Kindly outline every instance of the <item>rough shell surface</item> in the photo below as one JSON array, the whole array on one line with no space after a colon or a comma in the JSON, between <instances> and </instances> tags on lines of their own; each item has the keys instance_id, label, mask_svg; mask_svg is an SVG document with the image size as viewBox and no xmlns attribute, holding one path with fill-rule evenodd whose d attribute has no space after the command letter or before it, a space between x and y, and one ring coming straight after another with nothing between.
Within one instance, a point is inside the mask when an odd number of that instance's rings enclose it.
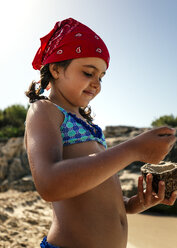
<instances>
[{"instance_id":1,"label":"rough shell surface","mask_svg":"<svg viewBox=\"0 0 177 248\"><path fill-rule=\"evenodd\" d=\"M145 164L145 165L141 167L141 170L144 180L146 180L146 175L150 173L151 174L153 175L153 180L152 185L153 189L157 194L158 192L158 184L161 180L165 182L165 198L169 199L173 191L177 190L177 163L167 162L162 161L162 162L157 165L151 164Z\"/></svg>"}]
</instances>

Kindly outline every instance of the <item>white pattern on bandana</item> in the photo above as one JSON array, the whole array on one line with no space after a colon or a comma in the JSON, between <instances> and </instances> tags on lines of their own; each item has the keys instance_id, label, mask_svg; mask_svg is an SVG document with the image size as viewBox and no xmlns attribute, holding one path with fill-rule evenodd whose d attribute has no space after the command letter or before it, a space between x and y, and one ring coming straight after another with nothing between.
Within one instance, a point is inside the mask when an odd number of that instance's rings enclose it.
<instances>
[{"instance_id":1,"label":"white pattern on bandana","mask_svg":"<svg viewBox=\"0 0 177 248\"><path fill-rule=\"evenodd\" d=\"M76 49L76 53L81 53L82 52L81 47L79 47Z\"/></svg>"},{"instance_id":2,"label":"white pattern on bandana","mask_svg":"<svg viewBox=\"0 0 177 248\"><path fill-rule=\"evenodd\" d=\"M99 47L98 49L97 47L96 52L101 53L102 53L102 51Z\"/></svg>"},{"instance_id":3,"label":"white pattern on bandana","mask_svg":"<svg viewBox=\"0 0 177 248\"><path fill-rule=\"evenodd\" d=\"M77 33L76 35L75 33L75 37L81 37L83 35L81 33Z\"/></svg>"},{"instance_id":4,"label":"white pattern on bandana","mask_svg":"<svg viewBox=\"0 0 177 248\"><path fill-rule=\"evenodd\" d=\"M62 54L63 52L63 50L61 49L57 51L57 54Z\"/></svg>"}]
</instances>

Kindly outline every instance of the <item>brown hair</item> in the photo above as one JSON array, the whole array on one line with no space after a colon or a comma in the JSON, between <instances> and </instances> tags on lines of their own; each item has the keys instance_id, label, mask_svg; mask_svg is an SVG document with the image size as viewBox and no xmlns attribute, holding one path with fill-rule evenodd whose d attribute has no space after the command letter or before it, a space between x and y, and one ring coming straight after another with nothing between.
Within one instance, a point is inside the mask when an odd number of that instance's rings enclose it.
<instances>
[{"instance_id":1,"label":"brown hair","mask_svg":"<svg viewBox=\"0 0 177 248\"><path fill-rule=\"evenodd\" d=\"M50 72L49 68L49 64L45 64L47 65L42 66L40 70L40 80L39 82L33 81L32 82L29 87L28 91L25 92L25 95L29 98L29 102L32 103L38 100L45 99L49 99L45 96L41 95L44 91L48 85L49 83L53 78ZM84 108L81 108L80 106L79 110L80 114L87 120L92 122L93 120L92 116L91 115L91 108L92 107L88 106ZM68 60L54 63L58 66L61 67L63 67L65 71L70 64L72 60L72 59ZM36 84L40 84L39 85L38 89L36 89Z\"/></svg>"}]
</instances>

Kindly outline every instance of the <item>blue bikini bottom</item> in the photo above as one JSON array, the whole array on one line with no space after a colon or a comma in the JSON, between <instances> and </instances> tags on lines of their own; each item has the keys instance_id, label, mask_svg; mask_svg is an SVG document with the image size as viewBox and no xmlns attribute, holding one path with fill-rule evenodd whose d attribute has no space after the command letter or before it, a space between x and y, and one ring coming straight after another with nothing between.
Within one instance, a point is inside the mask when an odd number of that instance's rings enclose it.
<instances>
[{"instance_id":1,"label":"blue bikini bottom","mask_svg":"<svg viewBox=\"0 0 177 248\"><path fill-rule=\"evenodd\" d=\"M60 248L62 247L54 246L52 245L47 242L47 236L45 236L40 245L41 248Z\"/></svg>"}]
</instances>

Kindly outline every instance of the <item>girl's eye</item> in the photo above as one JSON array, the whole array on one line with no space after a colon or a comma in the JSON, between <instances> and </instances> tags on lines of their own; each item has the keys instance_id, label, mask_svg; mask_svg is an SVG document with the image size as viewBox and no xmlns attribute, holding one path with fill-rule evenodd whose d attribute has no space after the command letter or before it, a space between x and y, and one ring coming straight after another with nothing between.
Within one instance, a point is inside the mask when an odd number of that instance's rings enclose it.
<instances>
[{"instance_id":1,"label":"girl's eye","mask_svg":"<svg viewBox=\"0 0 177 248\"><path fill-rule=\"evenodd\" d=\"M92 74L85 72L83 72L85 76L90 77L92 77Z\"/></svg>"},{"instance_id":2,"label":"girl's eye","mask_svg":"<svg viewBox=\"0 0 177 248\"><path fill-rule=\"evenodd\" d=\"M93 75L89 73L85 72L83 72L86 77L92 77ZM99 81L102 82L102 80L103 79L99 78Z\"/></svg>"}]
</instances>

